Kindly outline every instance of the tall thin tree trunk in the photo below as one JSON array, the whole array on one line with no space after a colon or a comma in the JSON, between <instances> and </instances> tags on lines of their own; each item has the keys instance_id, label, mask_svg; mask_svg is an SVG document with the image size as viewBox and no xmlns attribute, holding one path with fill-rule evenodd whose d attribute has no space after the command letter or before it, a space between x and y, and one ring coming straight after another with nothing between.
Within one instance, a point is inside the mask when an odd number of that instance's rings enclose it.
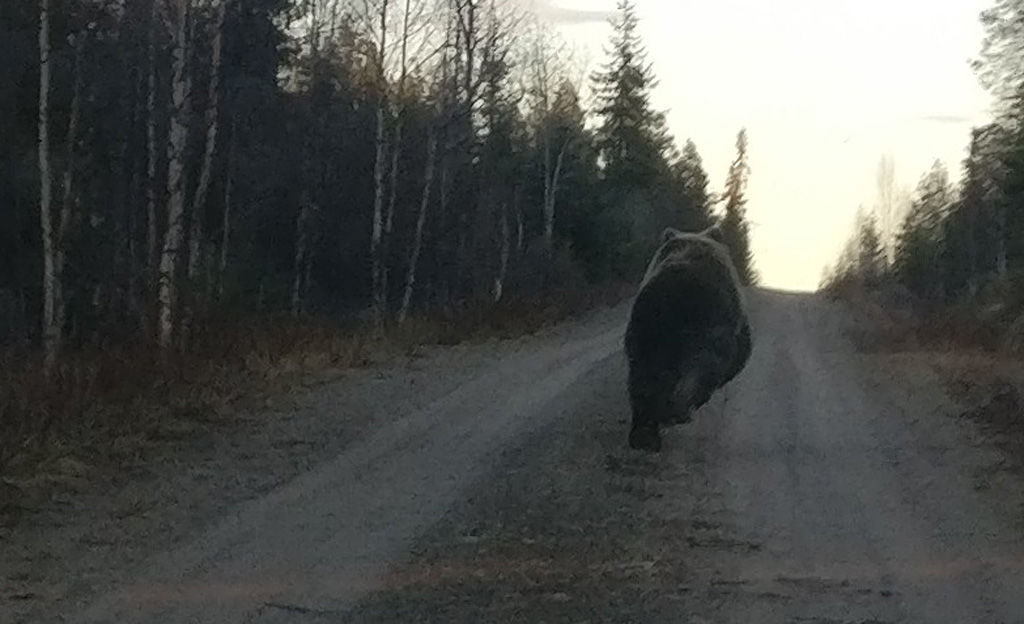
<instances>
[{"instance_id":1,"label":"tall thin tree trunk","mask_svg":"<svg viewBox=\"0 0 1024 624\"><path fill-rule=\"evenodd\" d=\"M392 140L391 168L389 174L390 179L389 184L389 196L387 209L385 219L384 232L385 238L389 238L393 229L393 223L397 198L398 174L403 126L402 112L399 111L394 134Z\"/></svg>"},{"instance_id":2,"label":"tall thin tree trunk","mask_svg":"<svg viewBox=\"0 0 1024 624\"><path fill-rule=\"evenodd\" d=\"M542 131L543 135L544 177L543 210L544 225L543 234L543 240L546 251L553 247L553 224L554 220L553 209L554 203L551 198L553 194L552 183L553 177L551 171L551 141L549 136L550 130L547 126L550 122L545 119ZM548 115L547 101L545 96L543 105L545 115ZM546 94L546 85L544 89Z\"/></svg>"},{"instance_id":3,"label":"tall thin tree trunk","mask_svg":"<svg viewBox=\"0 0 1024 624\"><path fill-rule=\"evenodd\" d=\"M44 265L43 280L44 309L41 329L45 353L45 368L48 375L55 366L61 343L61 328L57 322L56 303L59 296L59 285L57 279L55 245L52 223L52 175L50 161L49 138L50 45L49 0L40 0L39 49L40 71L38 125L38 163L40 178L40 219Z\"/></svg>"},{"instance_id":4,"label":"tall thin tree trunk","mask_svg":"<svg viewBox=\"0 0 1024 624\"><path fill-rule=\"evenodd\" d=\"M384 220L381 255L382 259L382 288L386 301L388 290L391 255L391 243L397 198L398 172L400 158L403 120L402 118L403 112L398 110L391 147L391 162L389 176L389 195Z\"/></svg>"},{"instance_id":5,"label":"tall thin tree trunk","mask_svg":"<svg viewBox=\"0 0 1024 624\"><path fill-rule=\"evenodd\" d=\"M204 236L203 225L203 214L196 206L192 206L189 222L187 241L185 246L186 254L184 262L185 267L184 294L179 312L178 333L182 349L187 348L190 337L195 316L195 309L202 292L202 288L198 281L202 261L203 249L202 241ZM188 185L183 182L183 188Z\"/></svg>"},{"instance_id":6,"label":"tall thin tree trunk","mask_svg":"<svg viewBox=\"0 0 1024 624\"><path fill-rule=\"evenodd\" d=\"M207 104L205 113L206 139L199 179L194 194L192 204L193 222L188 267L188 278L194 281L201 260L202 244L202 224L211 177L219 127L219 114L220 74L222 53L223 29L229 0L221 0L218 11L211 48L211 73L208 85Z\"/></svg>"},{"instance_id":7,"label":"tall thin tree trunk","mask_svg":"<svg viewBox=\"0 0 1024 624\"><path fill-rule=\"evenodd\" d=\"M159 259L158 244L159 232L156 201L157 189L157 169L158 161L156 131L156 28L158 8L156 0L151 0L151 10L149 30L148 52L147 101L147 130L146 135L147 147L147 274L148 298L151 304L153 295L157 293L158 277L158 263ZM143 315L146 326L151 328L151 308L147 305Z\"/></svg>"},{"instance_id":8,"label":"tall thin tree trunk","mask_svg":"<svg viewBox=\"0 0 1024 624\"><path fill-rule=\"evenodd\" d=\"M977 294L978 288L977 233L977 204L969 203L962 208L967 210L967 218L968 222L967 231L968 271L967 269L967 284L968 296L972 301Z\"/></svg>"},{"instance_id":9,"label":"tall thin tree trunk","mask_svg":"<svg viewBox=\"0 0 1024 624\"><path fill-rule=\"evenodd\" d=\"M568 141L562 145L556 159L554 169L551 176L549 197L548 198L549 204L546 209L545 214L545 235L549 249L553 249L554 235L554 225L555 221L557 196L566 150L568 146Z\"/></svg>"},{"instance_id":10,"label":"tall thin tree trunk","mask_svg":"<svg viewBox=\"0 0 1024 624\"><path fill-rule=\"evenodd\" d=\"M63 177L62 201L57 232L54 242L55 302L55 324L63 332L66 316L66 301L63 276L66 261L65 252L75 198L75 175L78 134L81 112L81 103L82 79L81 64L85 41L85 33L78 33L75 38L74 74L71 105L66 139L67 161Z\"/></svg>"},{"instance_id":11,"label":"tall thin tree trunk","mask_svg":"<svg viewBox=\"0 0 1024 624\"><path fill-rule=\"evenodd\" d=\"M559 150L552 169L551 163L550 144L549 139L545 138L545 159L544 220L544 233L543 233L545 248L549 254L553 250L554 242L554 228L557 194L565 155L569 144L568 140L563 143Z\"/></svg>"},{"instance_id":12,"label":"tall thin tree trunk","mask_svg":"<svg viewBox=\"0 0 1024 624\"><path fill-rule=\"evenodd\" d=\"M303 278L308 275L307 267L311 202L308 197L303 197L296 223L296 246L293 267L293 278L291 302L291 313L294 318L302 315L304 295Z\"/></svg>"},{"instance_id":13,"label":"tall thin tree trunk","mask_svg":"<svg viewBox=\"0 0 1024 624\"><path fill-rule=\"evenodd\" d=\"M374 196L370 252L372 268L372 307L375 324L379 327L383 326L386 310L386 285L385 281L382 243L383 223L384 170L386 157L385 134L385 109L387 105L386 82L386 44L388 0L382 0L380 11L380 45L377 58L378 84L378 104L376 114L375 156L374 167Z\"/></svg>"},{"instance_id":14,"label":"tall thin tree trunk","mask_svg":"<svg viewBox=\"0 0 1024 624\"><path fill-rule=\"evenodd\" d=\"M522 260L524 239L524 229L522 203L522 187L517 183L514 188L513 205L513 211L515 215L516 223L516 229L515 258L517 262Z\"/></svg>"},{"instance_id":15,"label":"tall thin tree trunk","mask_svg":"<svg viewBox=\"0 0 1024 624\"><path fill-rule=\"evenodd\" d=\"M441 304L447 311L452 301L451 290L451 244L449 232L450 220L448 207L449 171L450 162L448 156L449 148L446 137L443 151L440 157L441 171L439 186L439 198L438 215L436 220L440 227L435 255L440 259L435 270L440 283L439 294Z\"/></svg>"},{"instance_id":16,"label":"tall thin tree trunk","mask_svg":"<svg viewBox=\"0 0 1024 624\"><path fill-rule=\"evenodd\" d=\"M217 283L217 300L223 300L224 294L224 284L229 253L231 225L231 214L234 158L235 144L235 123L232 119L226 167L223 204L222 225Z\"/></svg>"},{"instance_id":17,"label":"tall thin tree trunk","mask_svg":"<svg viewBox=\"0 0 1024 624\"><path fill-rule=\"evenodd\" d=\"M305 313L307 310L307 304L311 281L311 275L314 258L314 254L319 236L314 232L307 242L307 247L304 259L304 264L302 288L301 305L300 313ZM312 208L315 214L316 210L315 204Z\"/></svg>"},{"instance_id":18,"label":"tall thin tree trunk","mask_svg":"<svg viewBox=\"0 0 1024 624\"><path fill-rule=\"evenodd\" d=\"M507 271L510 252L510 236L508 220L508 213L507 202L502 201L501 206L500 231L501 231L500 252L498 272L494 281L493 294L494 302L498 302L502 299Z\"/></svg>"},{"instance_id":19,"label":"tall thin tree trunk","mask_svg":"<svg viewBox=\"0 0 1024 624\"><path fill-rule=\"evenodd\" d=\"M524 235L524 230L523 215L521 206L517 206L516 215L517 221L516 228L516 247L517 257L521 257L523 253Z\"/></svg>"},{"instance_id":20,"label":"tall thin tree trunk","mask_svg":"<svg viewBox=\"0 0 1024 624\"><path fill-rule=\"evenodd\" d=\"M377 109L377 123L374 174L375 193L374 198L370 253L372 261L372 304L375 323L379 326L383 324L385 312L386 296L384 278L382 251L383 209L383 183L385 154L384 111L384 106L382 102Z\"/></svg>"},{"instance_id":21,"label":"tall thin tree trunk","mask_svg":"<svg viewBox=\"0 0 1024 624\"><path fill-rule=\"evenodd\" d=\"M211 66L204 119L206 131L204 151L198 180L191 203L191 216L187 264L187 279L192 295L182 310L180 329L183 342L188 340L196 314L196 308L209 284L202 288L199 283L200 267L205 263L203 257L204 222L206 204L216 149L219 126L219 91L223 35L223 28L228 4L228 0L220 0L214 32L211 44Z\"/></svg>"},{"instance_id":22,"label":"tall thin tree trunk","mask_svg":"<svg viewBox=\"0 0 1024 624\"><path fill-rule=\"evenodd\" d=\"M139 323L139 327L146 327L141 323L144 312L141 304L146 272L144 259L140 264L139 250L140 218L138 207L144 190L138 159L133 155L129 160L129 154L132 144L132 138L142 122L142 107L138 104L144 96L139 77L130 69L140 61L137 54L130 58L126 56L122 61L122 71L126 79L132 79L132 89L124 91L131 111L129 126L121 133L121 145L118 158L120 171L127 171L129 180L119 203L128 234L125 243L126 252L128 261L124 278L126 286L127 304L124 321ZM124 33L131 31L127 18L123 18L121 22Z\"/></svg>"},{"instance_id":23,"label":"tall thin tree trunk","mask_svg":"<svg viewBox=\"0 0 1024 624\"><path fill-rule=\"evenodd\" d=\"M391 243L398 188L398 174L401 152L403 127L405 114L405 86L407 75L410 10L411 0L405 0L402 36L400 50L400 74L395 96L394 108L395 116L395 127L392 140L392 148L389 188L389 196L384 226L383 243L383 289L386 297L389 290L389 278L391 259Z\"/></svg>"},{"instance_id":24,"label":"tall thin tree trunk","mask_svg":"<svg viewBox=\"0 0 1024 624\"><path fill-rule=\"evenodd\" d=\"M415 285L417 269L422 246L422 242L430 196L433 181L438 140L435 131L431 131L427 149L427 159L425 167L423 191L421 197L414 238L406 273L403 296L398 319L399 324L403 324L408 315Z\"/></svg>"},{"instance_id":25,"label":"tall thin tree trunk","mask_svg":"<svg viewBox=\"0 0 1024 624\"><path fill-rule=\"evenodd\" d=\"M184 196L185 191L183 182L187 132L188 90L187 61L187 0L175 0L176 13L172 33L172 94L170 128L168 146L168 175L167 226L165 231L159 269L158 318L158 340L161 347L167 349L172 346L175 329L175 308L177 297L177 275L183 238Z\"/></svg>"}]
</instances>

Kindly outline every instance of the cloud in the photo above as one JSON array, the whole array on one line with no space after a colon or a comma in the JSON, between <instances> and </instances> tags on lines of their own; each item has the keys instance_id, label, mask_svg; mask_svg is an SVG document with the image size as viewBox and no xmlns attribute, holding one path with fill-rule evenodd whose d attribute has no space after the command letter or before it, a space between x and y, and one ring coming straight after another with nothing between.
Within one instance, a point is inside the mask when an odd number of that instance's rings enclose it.
<instances>
[{"instance_id":1,"label":"cloud","mask_svg":"<svg viewBox=\"0 0 1024 624\"><path fill-rule=\"evenodd\" d=\"M931 114L929 115L923 115L918 118L921 120L927 122L943 124L967 124L972 121L971 117L964 115L940 114Z\"/></svg>"},{"instance_id":2,"label":"cloud","mask_svg":"<svg viewBox=\"0 0 1024 624\"><path fill-rule=\"evenodd\" d=\"M542 16L553 23L573 25L593 23L602 23L607 21L615 15L614 11L574 9L556 6L547 3L543 3L539 11Z\"/></svg>"}]
</instances>

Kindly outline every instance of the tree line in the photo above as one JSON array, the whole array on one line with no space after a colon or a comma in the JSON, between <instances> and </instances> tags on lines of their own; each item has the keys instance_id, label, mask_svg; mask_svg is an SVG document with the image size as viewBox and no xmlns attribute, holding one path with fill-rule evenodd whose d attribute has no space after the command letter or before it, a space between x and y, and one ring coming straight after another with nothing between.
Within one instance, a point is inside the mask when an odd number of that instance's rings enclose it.
<instances>
[{"instance_id":1,"label":"tree line","mask_svg":"<svg viewBox=\"0 0 1024 624\"><path fill-rule=\"evenodd\" d=\"M980 15L985 34L979 56L972 64L982 83L992 93L996 106L992 122L973 128L960 180L953 181L944 163L937 161L921 178L912 195L904 201L895 196L891 160L884 159L879 167L879 204L873 213L859 212L854 234L834 267L825 276L826 287L853 282L875 286L896 282L927 306L973 301L990 294L1024 293L1024 167L1024 28L1024 0L996 0L995 5ZM899 225L892 228L894 214Z\"/></svg>"},{"instance_id":2,"label":"tree line","mask_svg":"<svg viewBox=\"0 0 1024 624\"><path fill-rule=\"evenodd\" d=\"M237 314L365 314L378 326L402 322L417 309L448 312L525 293L556 292L571 282L590 283L636 276L666 225L697 231L721 217L743 276L754 279L746 221L747 136L741 131L723 194L715 195L694 143L678 148L650 99L656 79L639 37L637 12L629 0L620 0L605 63L589 77L594 105L585 105L586 79L557 35L528 12L494 0L34 0L0 5L0 138L0 340L41 344L51 369L64 349L124 341L150 341L164 350L188 348L213 316Z\"/></svg>"}]
</instances>

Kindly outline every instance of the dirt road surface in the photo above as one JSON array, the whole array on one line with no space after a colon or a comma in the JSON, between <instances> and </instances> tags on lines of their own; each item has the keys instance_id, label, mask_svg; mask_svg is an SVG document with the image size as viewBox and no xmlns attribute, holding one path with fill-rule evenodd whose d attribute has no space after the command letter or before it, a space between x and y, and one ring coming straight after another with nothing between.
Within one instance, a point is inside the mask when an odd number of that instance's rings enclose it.
<instances>
[{"instance_id":1,"label":"dirt road surface","mask_svg":"<svg viewBox=\"0 0 1024 624\"><path fill-rule=\"evenodd\" d=\"M810 295L757 292L751 295L755 346L748 368L689 423L667 431L662 454L648 455L627 450L628 407L621 342L625 319L624 306L527 340L428 356L417 370L396 370L375 380L343 379L311 389L301 399L310 423L331 421L342 408L369 413L338 444L298 450L321 460L290 469L290 477L224 505L207 505L169 530L170 537L143 539L127 557L124 543L114 539L48 569L23 551L20 565L0 563L8 599L0 608L0 621L203 623L495 622L986 623L1024 622L1024 549L1020 480L986 470L1003 460L942 395L940 383L919 372L912 378L853 348L844 331L850 320L841 308ZM0 545L0 554L11 555L17 542L48 535L39 528L14 531ZM175 509L198 496L216 497L210 486L184 483ZM68 582L48 593L38 586L55 583L54 569L65 575L89 573L90 583ZM74 542L71 520L52 539ZM110 531L132 531L131 524L114 524ZM308 434L327 435L307 423Z\"/></svg>"}]
</instances>

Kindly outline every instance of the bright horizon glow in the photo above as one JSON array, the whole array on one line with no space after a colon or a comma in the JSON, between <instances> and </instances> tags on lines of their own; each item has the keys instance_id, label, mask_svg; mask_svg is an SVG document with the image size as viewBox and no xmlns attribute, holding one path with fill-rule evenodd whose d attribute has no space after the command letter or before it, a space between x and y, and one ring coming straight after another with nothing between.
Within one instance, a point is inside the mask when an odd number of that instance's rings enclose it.
<instances>
[{"instance_id":1,"label":"bright horizon glow","mask_svg":"<svg viewBox=\"0 0 1024 624\"><path fill-rule=\"evenodd\" d=\"M752 174L747 196L755 263L765 287L802 291L816 290L825 267L833 263L851 232L858 205L870 210L875 198L875 170L883 153L894 156L898 186L911 191L936 158L945 162L953 179L958 181L972 126L986 122L989 100L968 64L980 48L982 30L977 17L993 0L940 1L924 0L636 0L641 34L659 83L652 96L655 108L667 111L669 127L680 147L688 137L696 143L715 190L720 190L734 153L735 136L740 127L748 128ZM570 42L586 51L590 71L600 66L611 30L602 15L615 11L616 0L546 0L542 9Z\"/></svg>"}]
</instances>

